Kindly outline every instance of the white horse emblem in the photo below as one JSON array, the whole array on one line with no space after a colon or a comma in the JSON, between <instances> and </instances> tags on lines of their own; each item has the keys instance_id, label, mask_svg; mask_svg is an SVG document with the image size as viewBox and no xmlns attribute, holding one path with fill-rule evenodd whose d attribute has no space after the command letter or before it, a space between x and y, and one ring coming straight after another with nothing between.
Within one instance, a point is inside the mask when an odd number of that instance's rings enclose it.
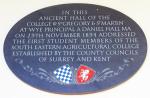
<instances>
[{"instance_id":1,"label":"white horse emblem","mask_svg":"<svg viewBox=\"0 0 150 98\"><path fill-rule=\"evenodd\" d=\"M83 70L82 68L80 75L78 76L82 78L82 81L86 81L88 79L88 75L90 71L88 70Z\"/></svg>"}]
</instances>

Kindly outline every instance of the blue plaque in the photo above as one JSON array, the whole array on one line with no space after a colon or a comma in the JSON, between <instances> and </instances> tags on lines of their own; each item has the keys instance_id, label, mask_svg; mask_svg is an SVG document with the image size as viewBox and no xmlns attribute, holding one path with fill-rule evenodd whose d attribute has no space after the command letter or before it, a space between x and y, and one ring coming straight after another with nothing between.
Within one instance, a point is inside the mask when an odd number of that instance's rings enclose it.
<instances>
[{"instance_id":1,"label":"blue plaque","mask_svg":"<svg viewBox=\"0 0 150 98\"><path fill-rule=\"evenodd\" d=\"M147 49L147 45L145 36L141 28L132 19L118 11L105 7L97 5L87 4L65 4L61 5L58 5L45 8L34 12L25 17L15 24L9 32L6 38L4 45L4 54L7 64L13 73L20 79L26 83L34 87L45 91L62 94L79 94L95 92L101 91L115 86L125 81L135 74L142 64L146 56Z\"/></svg>"}]
</instances>

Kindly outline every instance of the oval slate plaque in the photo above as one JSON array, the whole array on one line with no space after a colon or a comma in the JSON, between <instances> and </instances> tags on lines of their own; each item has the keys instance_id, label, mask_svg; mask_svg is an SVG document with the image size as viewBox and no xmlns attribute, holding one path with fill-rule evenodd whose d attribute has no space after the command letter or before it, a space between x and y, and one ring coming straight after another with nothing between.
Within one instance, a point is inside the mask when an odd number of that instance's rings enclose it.
<instances>
[{"instance_id":1,"label":"oval slate plaque","mask_svg":"<svg viewBox=\"0 0 150 98\"><path fill-rule=\"evenodd\" d=\"M42 9L32 13L22 19L17 23L13 27L9 32L6 38L4 45L4 55L7 63L9 67L13 72L16 76L26 83L36 88L50 92L58 93L73 94L78 94L95 92L104 90L110 88L119 84L123 82L132 76L140 67L144 60L146 55L147 47L146 39L143 32L139 26L131 19L125 15L115 10L105 7L96 5L86 4L66 4L62 5L58 5Z\"/></svg>"}]
</instances>

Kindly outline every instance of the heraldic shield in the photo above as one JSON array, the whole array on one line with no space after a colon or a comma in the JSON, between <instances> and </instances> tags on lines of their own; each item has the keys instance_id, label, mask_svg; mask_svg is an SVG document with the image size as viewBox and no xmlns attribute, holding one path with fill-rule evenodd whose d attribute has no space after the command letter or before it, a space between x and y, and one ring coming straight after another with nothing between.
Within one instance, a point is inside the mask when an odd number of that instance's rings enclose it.
<instances>
[{"instance_id":1,"label":"heraldic shield","mask_svg":"<svg viewBox=\"0 0 150 98\"><path fill-rule=\"evenodd\" d=\"M77 72L76 76L77 74L76 79L77 83L80 84L88 82L93 78L96 72L95 71L95 70L89 67L84 65L80 65L77 71Z\"/></svg>"}]
</instances>

